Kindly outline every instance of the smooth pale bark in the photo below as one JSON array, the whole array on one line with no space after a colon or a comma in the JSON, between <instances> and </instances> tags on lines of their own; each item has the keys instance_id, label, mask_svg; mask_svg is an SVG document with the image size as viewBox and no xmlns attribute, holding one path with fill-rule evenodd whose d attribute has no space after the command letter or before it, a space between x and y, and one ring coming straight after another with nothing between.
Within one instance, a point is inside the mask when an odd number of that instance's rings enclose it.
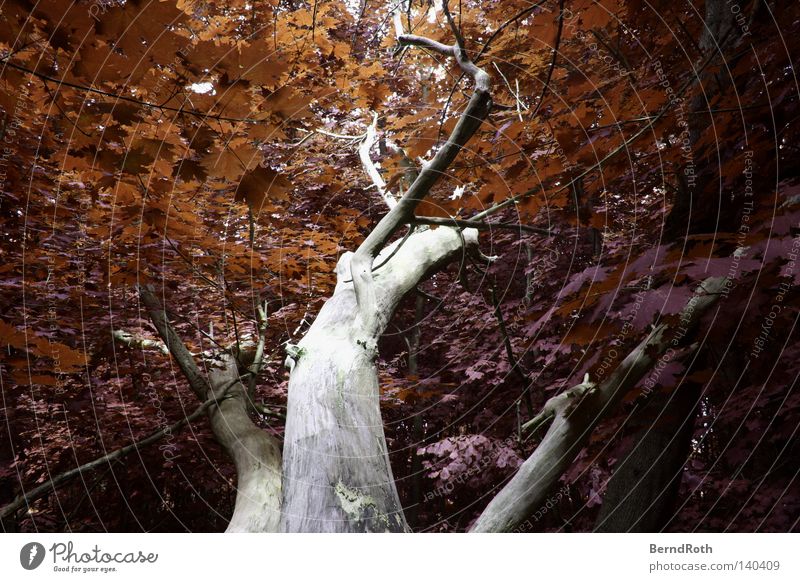
<instances>
[{"instance_id":1,"label":"smooth pale bark","mask_svg":"<svg viewBox=\"0 0 800 582\"><path fill-rule=\"evenodd\" d=\"M238 361L232 352L217 354L216 358L206 362L208 366L205 375L198 367L193 357L168 320L165 312L151 289L142 288L140 295L158 332L198 398L204 400L234 382L218 405L209 409L209 417L215 437L233 461L237 472L237 491L234 514L225 532L278 532L280 519L281 475L281 453L276 440L253 423L248 414L248 391L239 378L248 373L247 366L253 364L254 354L242 354Z\"/></svg>"},{"instance_id":2,"label":"smooth pale bark","mask_svg":"<svg viewBox=\"0 0 800 582\"><path fill-rule=\"evenodd\" d=\"M283 466L283 499L282 530L292 532L376 532L407 531L406 525L389 463L379 404L379 387L376 365L377 339L402 297L428 275L477 245L477 231L441 227L433 230L422 230L385 248L375 261L376 266L391 258L373 273L376 312L372 321L382 322L382 327L364 326L365 318L360 317L349 267L352 253L344 254L337 267L339 281L333 296L326 302L306 335L293 351L297 356L291 360Z\"/></svg>"},{"instance_id":3,"label":"smooth pale bark","mask_svg":"<svg viewBox=\"0 0 800 582\"><path fill-rule=\"evenodd\" d=\"M420 46L453 58L474 81L474 93L451 133L428 164L424 165L406 193L396 202L388 202L390 209L355 252L344 255L337 266L338 283L332 298L327 301L300 344L287 347L290 375L284 450L284 477L282 527L283 531L406 531L407 527L391 472L380 412L378 377L375 363L378 342L401 298L424 278L477 244L477 230L452 228L420 229L394 244L387 244L399 229L415 222L415 211L486 118L491 108L490 77L469 60L461 34L444 0L442 7L457 41L452 47L417 35L399 35L400 46ZM382 178L375 179L367 145L362 148L362 161L379 189L383 191ZM365 137L368 145L373 138L370 130Z\"/></svg>"},{"instance_id":4,"label":"smooth pale bark","mask_svg":"<svg viewBox=\"0 0 800 582\"><path fill-rule=\"evenodd\" d=\"M608 378L597 386L587 381L549 400L540 415L532 421L534 427L552 418L552 423L539 446L523 464L511 480L489 504L472 528L472 532L508 532L519 528L528 517L545 503L547 495L588 439L593 429L656 363L663 354L681 344L696 325L702 314L716 302L728 279L722 278L710 278L703 282L680 315L680 322L674 326L663 324L658 325L643 342L625 358Z\"/></svg>"},{"instance_id":5,"label":"smooth pale bark","mask_svg":"<svg viewBox=\"0 0 800 582\"><path fill-rule=\"evenodd\" d=\"M224 354L219 358L218 366L212 366L208 373L212 389L234 382L224 399L209 411L209 418L215 437L233 461L237 472L237 491L234 513L225 532L279 532L281 492L281 452L276 440L252 422L248 414L249 395L246 386L239 380L238 364L232 354Z\"/></svg>"}]
</instances>

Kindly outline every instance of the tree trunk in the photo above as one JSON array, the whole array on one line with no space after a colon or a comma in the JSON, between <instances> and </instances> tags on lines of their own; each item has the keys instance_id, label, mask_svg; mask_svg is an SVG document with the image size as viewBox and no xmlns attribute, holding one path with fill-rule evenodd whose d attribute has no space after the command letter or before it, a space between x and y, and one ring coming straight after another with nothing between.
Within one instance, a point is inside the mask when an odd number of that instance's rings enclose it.
<instances>
[{"instance_id":1,"label":"tree trunk","mask_svg":"<svg viewBox=\"0 0 800 582\"><path fill-rule=\"evenodd\" d=\"M477 245L477 231L441 227L420 231L385 248L375 260L374 285L378 313L363 318L358 308L350 271L351 253L344 254L337 267L339 281L333 296L325 304L306 335L297 346L292 346L287 362L292 369L290 375L283 463L284 480L282 530L292 532L399 532L408 530L390 467L379 406L379 386L376 366L377 342L401 298L424 278L472 246Z\"/></svg>"},{"instance_id":2,"label":"tree trunk","mask_svg":"<svg viewBox=\"0 0 800 582\"><path fill-rule=\"evenodd\" d=\"M550 421L550 426L541 443L504 488L492 500L473 526L472 532L505 532L528 528L525 520L547 500L547 495L588 439L593 429L657 362L664 355L679 348L694 329L703 313L716 303L726 283L726 278L709 278L698 287L696 293L681 313L679 323L674 327L661 323L623 360L609 377L598 385L588 382L588 374L584 382L548 400L542 412L525 426L538 427Z\"/></svg>"},{"instance_id":3,"label":"tree trunk","mask_svg":"<svg viewBox=\"0 0 800 582\"><path fill-rule=\"evenodd\" d=\"M424 445L424 428L422 412L417 412L413 417L412 433L410 477L411 481L411 492L410 507L406 513L412 526L417 525L419 508L422 498L422 487L423 469L421 456L417 454L417 448ZM417 392L421 393L423 389L419 382L418 357L421 335L421 326L425 313L425 299L421 293L416 294L414 324L408 339L408 377L417 383Z\"/></svg>"},{"instance_id":4,"label":"tree trunk","mask_svg":"<svg viewBox=\"0 0 800 582\"><path fill-rule=\"evenodd\" d=\"M280 523L281 460L280 449L275 439L254 424L248 414L248 391L240 380L242 374L247 374L246 366L252 363L254 353L235 355L234 350L218 354L208 363L209 369L202 373L193 357L170 323L153 290L145 287L140 290L140 295L160 336L199 399L203 402L231 383L235 383L209 412L209 416L214 435L234 462L237 472L237 493L234 512L226 532L276 532Z\"/></svg>"},{"instance_id":5,"label":"tree trunk","mask_svg":"<svg viewBox=\"0 0 800 582\"><path fill-rule=\"evenodd\" d=\"M595 530L599 532L660 532L669 519L675 501L683 467L689 453L695 409L700 391L696 384L687 382L671 394L654 396L641 412L646 424L636 435L632 449L618 466L608 484Z\"/></svg>"},{"instance_id":6,"label":"tree trunk","mask_svg":"<svg viewBox=\"0 0 800 582\"><path fill-rule=\"evenodd\" d=\"M706 0L703 18L703 26L698 43L702 61L710 55L715 55L711 64L723 62L725 67L718 71L713 68L699 73L695 82L700 89L688 102L688 149L683 153L687 157L685 166L678 169L677 178L678 182L672 208L666 218L665 229L672 237L682 237L688 234L711 232L734 228L732 221L736 214L733 210L740 205L724 201L724 195L731 195L723 190L721 168L714 164L696 165L694 159L699 153L696 146L705 132L714 131L714 116L710 111L716 96L724 93L733 83L731 73L740 57L730 58L730 53L744 41L746 34L736 23L736 15L745 11L735 12L734 7L742 8L743 0ZM759 1L751 5L751 11L758 11Z\"/></svg>"},{"instance_id":7,"label":"tree trunk","mask_svg":"<svg viewBox=\"0 0 800 582\"><path fill-rule=\"evenodd\" d=\"M214 435L233 461L237 472L237 493L234 512L226 532L278 532L280 517L281 477L280 473L281 455L277 441L253 423L247 412L249 400L246 386L240 381L236 381L239 376L237 361L233 355L226 354L221 357L221 366L210 370L209 377L213 392L231 382L235 382L221 401L210 409L209 417Z\"/></svg>"}]
</instances>

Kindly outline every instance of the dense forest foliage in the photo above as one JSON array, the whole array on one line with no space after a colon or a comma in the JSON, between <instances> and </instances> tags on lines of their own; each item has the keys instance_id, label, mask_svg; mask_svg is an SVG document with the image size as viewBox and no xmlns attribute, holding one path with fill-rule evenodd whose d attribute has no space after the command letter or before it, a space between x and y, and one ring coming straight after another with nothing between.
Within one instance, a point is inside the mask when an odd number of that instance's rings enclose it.
<instances>
[{"instance_id":1,"label":"dense forest foliage","mask_svg":"<svg viewBox=\"0 0 800 582\"><path fill-rule=\"evenodd\" d=\"M800 519L798 285L800 281L800 89L794 67L800 50L800 3L775 0L450 0L318 0L0 0L0 422L0 504L5 531L222 531L232 518L238 473L209 416L169 333L177 334L202 375L214 375L219 354L260 348L246 382L248 419L280 447L286 433L289 373L302 350L296 347L337 287L337 261L357 249L386 214L390 192L402 198L442 150L481 87L465 63L489 74L491 100L478 128L425 194L404 228L389 233L395 249L422 232L479 230L477 247L437 266L401 300L376 346L381 413L393 479L410 530L464 532L546 438L540 411L571 385L606 382L637 347L653 361L586 425L544 500L532 507L516 531L792 531ZM710 279L718 282L715 303L685 326L696 290ZM645 341L657 329L669 329L673 344L655 354Z\"/></svg>"}]
</instances>

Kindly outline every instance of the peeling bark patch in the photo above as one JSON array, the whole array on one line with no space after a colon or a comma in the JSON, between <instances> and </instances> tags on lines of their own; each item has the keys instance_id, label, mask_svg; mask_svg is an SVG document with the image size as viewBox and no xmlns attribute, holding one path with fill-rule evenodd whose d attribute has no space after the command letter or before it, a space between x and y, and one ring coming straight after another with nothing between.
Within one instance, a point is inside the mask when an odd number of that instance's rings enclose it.
<instances>
[{"instance_id":1,"label":"peeling bark patch","mask_svg":"<svg viewBox=\"0 0 800 582\"><path fill-rule=\"evenodd\" d=\"M356 524L364 531L389 531L389 520L387 516L378 511L375 501L372 497L356 489L346 486L340 479L335 486L335 492L341 508L351 523Z\"/></svg>"}]
</instances>

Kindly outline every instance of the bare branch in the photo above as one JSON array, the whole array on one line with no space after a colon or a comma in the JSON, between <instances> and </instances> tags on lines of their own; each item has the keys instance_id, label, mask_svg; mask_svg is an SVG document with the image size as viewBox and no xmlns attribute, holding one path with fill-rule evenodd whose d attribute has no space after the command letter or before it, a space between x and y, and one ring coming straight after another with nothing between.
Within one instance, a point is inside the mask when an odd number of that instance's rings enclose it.
<instances>
[{"instance_id":1,"label":"bare branch","mask_svg":"<svg viewBox=\"0 0 800 582\"><path fill-rule=\"evenodd\" d=\"M438 42L428 38L410 34L403 34L398 37L398 41L401 46L415 46L430 50L444 55L454 57L455 55L455 47Z\"/></svg>"},{"instance_id":2,"label":"bare branch","mask_svg":"<svg viewBox=\"0 0 800 582\"><path fill-rule=\"evenodd\" d=\"M514 353L511 341L505 322L500 302L498 299L494 283L490 287L490 294L495 314L502 337L509 363L513 372L518 378L522 384L523 388L522 395L525 399L526 408L529 416L533 416L534 410L530 389L531 389L532 382L528 371L524 369L522 365L516 357Z\"/></svg>"},{"instance_id":3,"label":"bare branch","mask_svg":"<svg viewBox=\"0 0 800 582\"><path fill-rule=\"evenodd\" d=\"M169 351L166 345L163 341L154 340L135 335L129 332L122 330L114 330L112 334L113 338L117 341L132 348L149 349L155 349L165 355L169 355Z\"/></svg>"},{"instance_id":4,"label":"bare branch","mask_svg":"<svg viewBox=\"0 0 800 582\"><path fill-rule=\"evenodd\" d=\"M473 77L475 88L468 104L448 139L438 151L430 163L423 167L409 189L372 231L354 254L350 264L360 316L365 329L377 330L380 326L372 274L372 262L399 227L413 221L414 211L451 164L462 148L475 133L491 109L490 84L489 75L472 63L458 46L448 46L433 40L412 35L402 35L397 39L402 46L420 46L455 58L461 68Z\"/></svg>"},{"instance_id":5,"label":"bare branch","mask_svg":"<svg viewBox=\"0 0 800 582\"><path fill-rule=\"evenodd\" d=\"M202 401L210 390L209 384L201 373L191 353L172 326L167 317L164 309L159 302L151 286L142 286L140 290L140 298L147 309L154 325L169 351L175 359L188 381L193 391Z\"/></svg>"},{"instance_id":6,"label":"bare branch","mask_svg":"<svg viewBox=\"0 0 800 582\"><path fill-rule=\"evenodd\" d=\"M353 142L363 140L366 136L367 133L353 136L345 134L339 134L320 129L316 129L315 133L338 139L353 141Z\"/></svg>"},{"instance_id":7,"label":"bare branch","mask_svg":"<svg viewBox=\"0 0 800 582\"><path fill-rule=\"evenodd\" d=\"M535 109L531 115L531 119L535 118L540 110L552 79L552 75L556 64L560 43L562 37L564 13L564 0L560 0L559 6L558 25L553 51L553 53L548 73Z\"/></svg>"},{"instance_id":8,"label":"bare branch","mask_svg":"<svg viewBox=\"0 0 800 582\"><path fill-rule=\"evenodd\" d=\"M390 210L397 204L397 200L387 189L386 184L377 168L371 159L370 152L377 139L377 129L378 115L374 112L372 124L369 127L362 142L359 147L359 156L366 172L377 189L379 194Z\"/></svg>"},{"instance_id":9,"label":"bare branch","mask_svg":"<svg viewBox=\"0 0 800 582\"><path fill-rule=\"evenodd\" d=\"M540 413L527 422L522 425L522 431L529 431L534 432L549 421L558 416L566 417L570 410L570 405L576 405L585 395L596 387L595 383L590 382L589 374L586 374L582 383L574 386L547 400Z\"/></svg>"},{"instance_id":10,"label":"bare branch","mask_svg":"<svg viewBox=\"0 0 800 582\"><path fill-rule=\"evenodd\" d=\"M553 237L554 233L544 228L536 227L515 223L493 223L480 221L472 219L464 219L433 217L414 217L411 224L425 225L448 226L463 228L474 228L480 230L505 229L515 230L534 233Z\"/></svg>"},{"instance_id":11,"label":"bare branch","mask_svg":"<svg viewBox=\"0 0 800 582\"><path fill-rule=\"evenodd\" d=\"M401 15L399 8L394 11L393 15L393 19L395 30L396 35L398 38L403 35L404 32Z\"/></svg>"},{"instance_id":12,"label":"bare branch","mask_svg":"<svg viewBox=\"0 0 800 582\"><path fill-rule=\"evenodd\" d=\"M318 134L337 139L353 142L361 142L358 149L360 159L365 171L378 191L379 194L390 210L397 204L396 198L387 188L387 186L380 173L370 156L370 152L377 139L377 125L378 117L377 113L373 113L373 121L364 134L354 136L345 134L340 134L319 129L310 132L295 145L295 148L303 144L315 134Z\"/></svg>"},{"instance_id":13,"label":"bare branch","mask_svg":"<svg viewBox=\"0 0 800 582\"><path fill-rule=\"evenodd\" d=\"M515 99L516 103L516 110L520 122L524 121L522 114L522 110L528 111L529 108L520 100L520 92L518 79L515 80L516 91L512 88L507 79L495 62L491 63L500 75L509 91Z\"/></svg>"},{"instance_id":14,"label":"bare branch","mask_svg":"<svg viewBox=\"0 0 800 582\"><path fill-rule=\"evenodd\" d=\"M268 316L267 312L268 304L265 299L264 305L257 308L258 312L259 322L258 332L259 336L253 360L248 369L251 375L248 387L248 391L251 402L254 398L257 379L263 364Z\"/></svg>"},{"instance_id":15,"label":"bare branch","mask_svg":"<svg viewBox=\"0 0 800 582\"><path fill-rule=\"evenodd\" d=\"M520 19L526 16L547 2L547 0L541 0L540 2L524 9L501 25L486 41L477 55L473 60L474 63L478 63L483 55L487 52L492 42L509 26ZM457 79L452 88L443 108L441 118L439 125L439 132L437 138L437 145L441 137L441 131L453 96L460 83L464 76L463 71L461 76ZM500 108L500 105L495 105L496 108Z\"/></svg>"},{"instance_id":16,"label":"bare branch","mask_svg":"<svg viewBox=\"0 0 800 582\"><path fill-rule=\"evenodd\" d=\"M572 462L597 425L662 357L686 344L689 336L704 313L717 302L728 281L724 278L708 278L696 289L696 293L681 312L679 322L674 329L667 323L660 324L631 352L605 380L595 385L585 378L583 383L548 401L540 414L525 425L530 430L552 421L541 443L509 482L489 504L470 531L477 532L497 532L514 530L545 500L549 491Z\"/></svg>"},{"instance_id":17,"label":"bare branch","mask_svg":"<svg viewBox=\"0 0 800 582\"><path fill-rule=\"evenodd\" d=\"M466 53L465 42L460 30L450 13L448 0L442 0L442 8L448 22L455 37L457 50L463 53L463 57L466 58Z\"/></svg>"},{"instance_id":18,"label":"bare branch","mask_svg":"<svg viewBox=\"0 0 800 582\"><path fill-rule=\"evenodd\" d=\"M52 478L46 482L26 492L24 491L11 502L0 510L0 521L16 514L21 508L30 507L32 503L54 491L57 487L66 483L76 477L105 465L119 460L134 451L140 450L156 442L168 434L172 434L185 425L195 420L205 413L208 408L222 400L230 388L240 381L236 379L219 390L195 409L192 413L169 426L158 430L143 438L94 460L64 472Z\"/></svg>"}]
</instances>

